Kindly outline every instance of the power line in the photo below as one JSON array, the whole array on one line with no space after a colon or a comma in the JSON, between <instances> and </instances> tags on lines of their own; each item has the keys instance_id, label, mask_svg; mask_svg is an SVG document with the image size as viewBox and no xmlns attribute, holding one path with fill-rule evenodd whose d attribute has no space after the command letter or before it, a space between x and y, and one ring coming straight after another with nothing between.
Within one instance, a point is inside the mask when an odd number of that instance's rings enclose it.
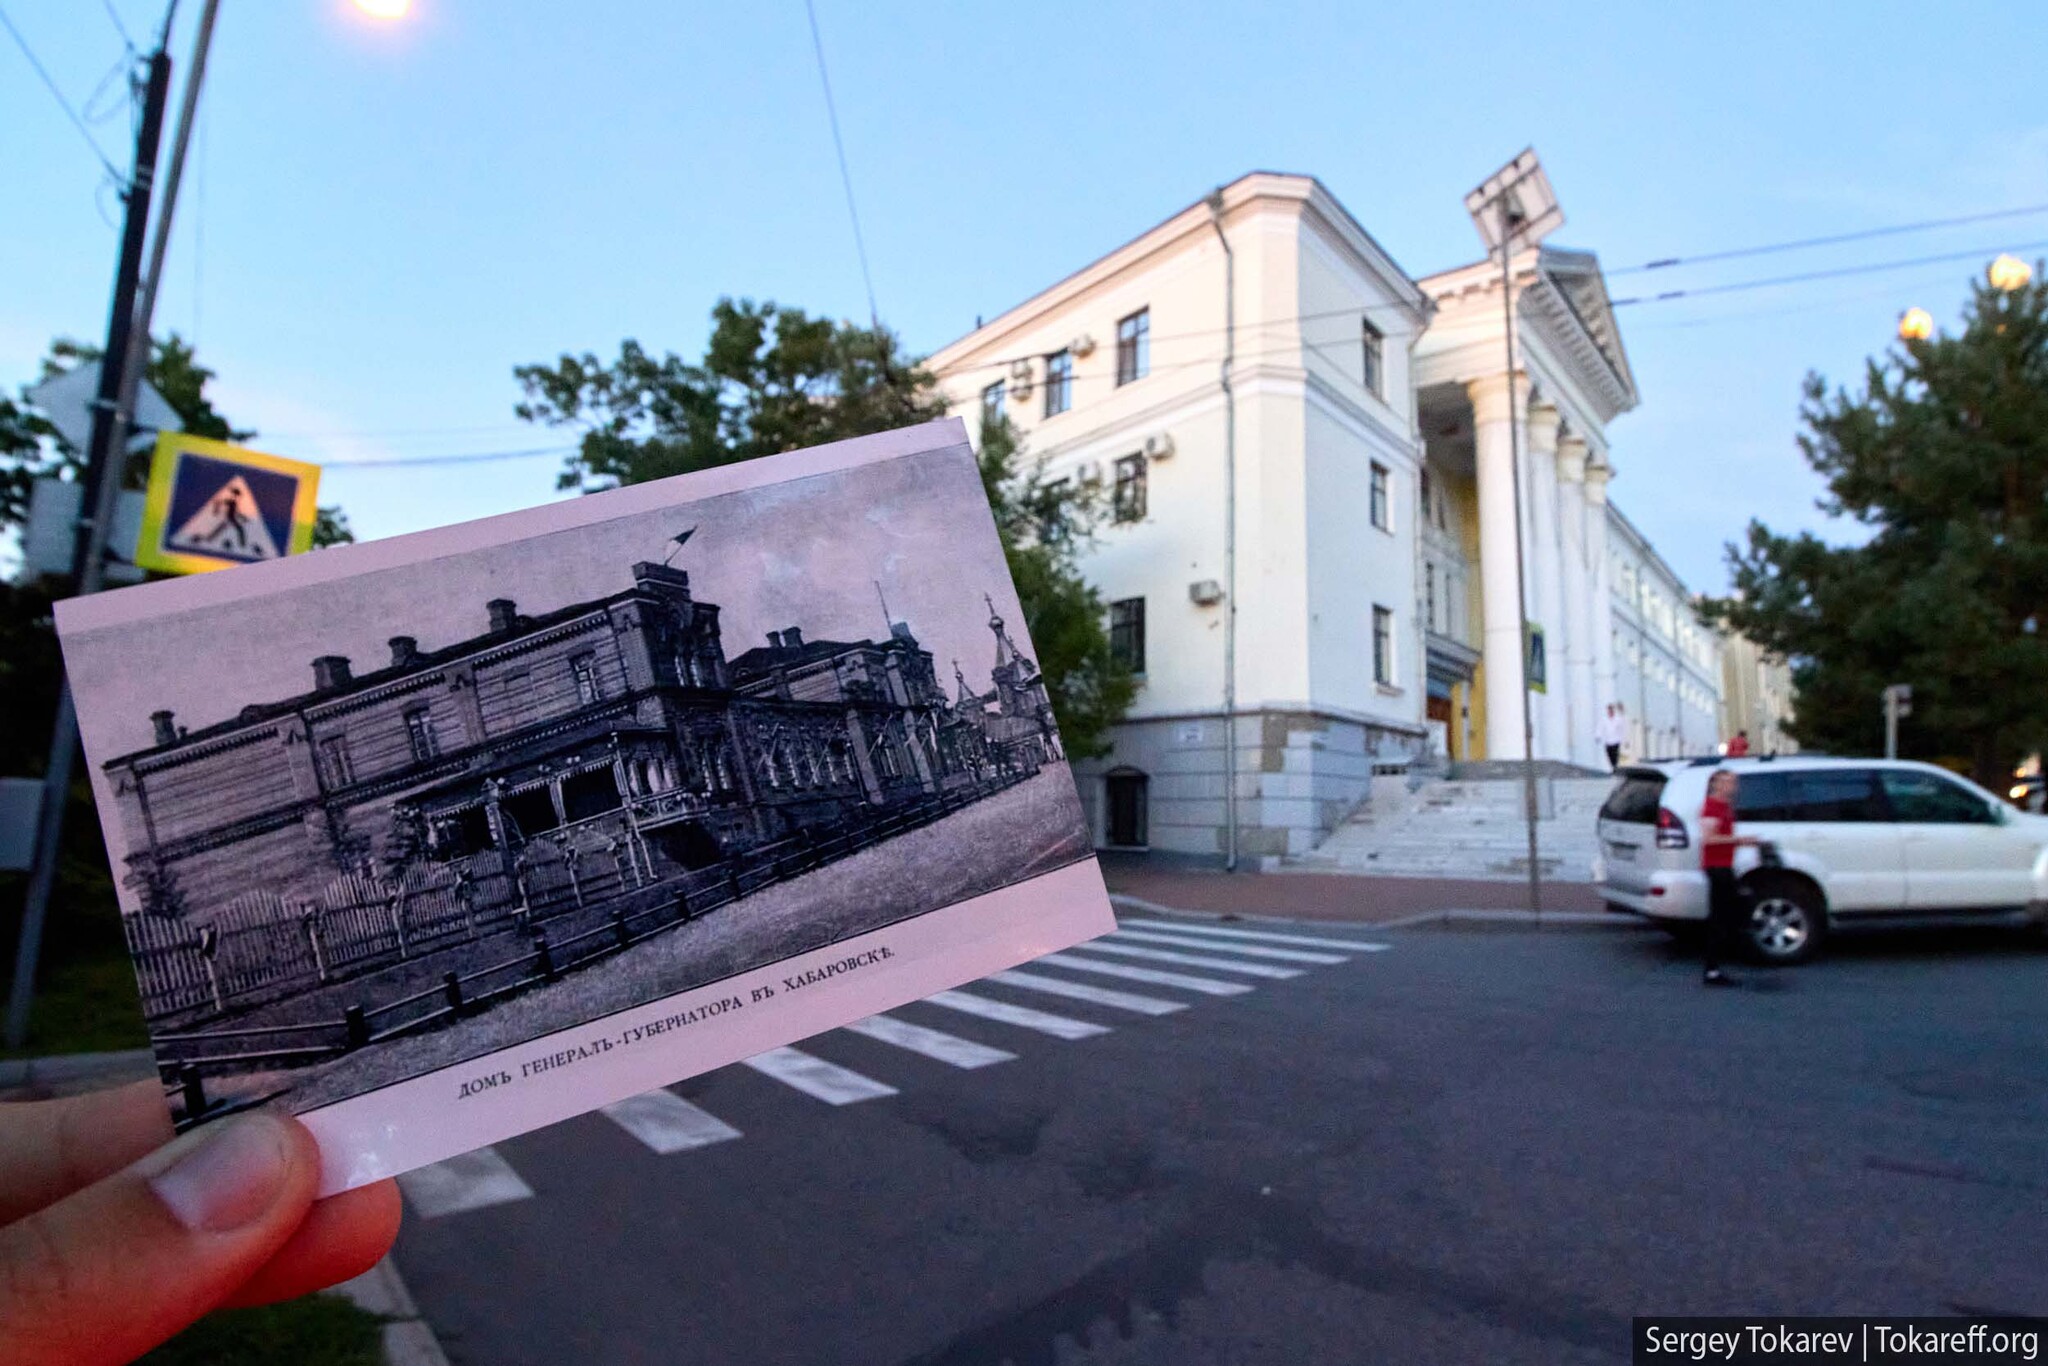
<instances>
[{"instance_id":1,"label":"power line","mask_svg":"<svg viewBox=\"0 0 2048 1366\"><path fill-rule=\"evenodd\" d=\"M2048 203L1940 219L1930 220L1742 248L1723 250L1685 257L1670 257L1605 271L1612 276L1796 250L2016 217L2048 213Z\"/></svg>"},{"instance_id":2,"label":"power line","mask_svg":"<svg viewBox=\"0 0 2048 1366\"><path fill-rule=\"evenodd\" d=\"M130 54L134 54L136 50L133 40L111 0L102 0L102 6Z\"/></svg>"},{"instance_id":3,"label":"power line","mask_svg":"<svg viewBox=\"0 0 2048 1366\"><path fill-rule=\"evenodd\" d=\"M0 9L0 25L5 27L68 119L87 143L109 176L119 181L121 177L111 161L102 150L82 118L69 102L4 9Z\"/></svg>"},{"instance_id":4,"label":"power line","mask_svg":"<svg viewBox=\"0 0 2048 1366\"><path fill-rule=\"evenodd\" d=\"M2002 251L2034 251L2048 248L2048 241L2038 241L2014 246L1996 246L1899 260L1825 269L1689 289L1667 291L1655 295L1633 296L1610 300L1610 306L1614 308L1736 292L1962 260L1982 259Z\"/></svg>"},{"instance_id":5,"label":"power line","mask_svg":"<svg viewBox=\"0 0 2048 1366\"><path fill-rule=\"evenodd\" d=\"M869 263L857 210L855 197L829 79L815 8L814 0L805 0L819 74L826 104L831 131L871 315L871 325L879 335L881 328Z\"/></svg>"}]
</instances>

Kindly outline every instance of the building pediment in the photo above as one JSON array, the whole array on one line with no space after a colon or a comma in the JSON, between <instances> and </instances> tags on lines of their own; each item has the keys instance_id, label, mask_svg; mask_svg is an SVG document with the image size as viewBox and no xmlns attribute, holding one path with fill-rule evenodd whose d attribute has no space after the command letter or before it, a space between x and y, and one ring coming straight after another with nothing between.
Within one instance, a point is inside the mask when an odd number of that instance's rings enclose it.
<instances>
[{"instance_id":1,"label":"building pediment","mask_svg":"<svg viewBox=\"0 0 2048 1366\"><path fill-rule=\"evenodd\" d=\"M1521 301L1528 321L1540 329L1570 363L1589 397L1594 399L1603 423L1636 406L1639 397L1597 259L1593 254L1544 245L1537 253L1535 282L1525 290Z\"/></svg>"}]
</instances>

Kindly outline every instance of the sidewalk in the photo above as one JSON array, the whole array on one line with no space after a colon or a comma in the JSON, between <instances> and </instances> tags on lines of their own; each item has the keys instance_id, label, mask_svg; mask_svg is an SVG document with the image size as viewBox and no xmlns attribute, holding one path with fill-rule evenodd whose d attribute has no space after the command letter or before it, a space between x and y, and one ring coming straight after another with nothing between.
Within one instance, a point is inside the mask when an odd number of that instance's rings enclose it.
<instances>
[{"instance_id":1,"label":"sidewalk","mask_svg":"<svg viewBox=\"0 0 2048 1366\"><path fill-rule=\"evenodd\" d=\"M1101 863L1110 893L1177 910L1376 925L1441 911L1530 911L1529 887L1521 882L1366 876L1308 872L1230 873L1146 868L1136 860L1104 858ZM1544 882L1541 909L1547 913L1608 914L1593 886L1584 883Z\"/></svg>"}]
</instances>

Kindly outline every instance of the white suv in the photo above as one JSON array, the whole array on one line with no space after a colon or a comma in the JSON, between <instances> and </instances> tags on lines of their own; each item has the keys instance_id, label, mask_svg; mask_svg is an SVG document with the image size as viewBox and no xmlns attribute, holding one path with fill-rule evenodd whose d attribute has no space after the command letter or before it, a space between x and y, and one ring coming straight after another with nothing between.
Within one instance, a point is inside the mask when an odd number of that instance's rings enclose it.
<instances>
[{"instance_id":1,"label":"white suv","mask_svg":"<svg viewBox=\"0 0 2048 1366\"><path fill-rule=\"evenodd\" d=\"M1737 774L1736 833L1765 840L1776 852L1738 849L1735 869L1750 897L1749 946L1765 962L1791 963L1811 958L1831 931L1935 923L2048 924L2048 817L2021 812L1968 781L1930 765L1899 761L1790 756L1649 763L1624 767L1600 815L1596 884L1610 907L1651 917L1680 932L1707 920L1707 883L1700 866L1699 816L1709 775L1721 768Z\"/></svg>"}]
</instances>

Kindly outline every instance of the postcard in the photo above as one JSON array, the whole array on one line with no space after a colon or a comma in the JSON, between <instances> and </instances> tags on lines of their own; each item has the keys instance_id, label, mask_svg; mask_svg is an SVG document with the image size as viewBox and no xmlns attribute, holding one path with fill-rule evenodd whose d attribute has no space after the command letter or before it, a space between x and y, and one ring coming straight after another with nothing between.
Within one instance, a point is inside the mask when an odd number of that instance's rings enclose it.
<instances>
[{"instance_id":1,"label":"postcard","mask_svg":"<svg viewBox=\"0 0 2048 1366\"><path fill-rule=\"evenodd\" d=\"M1112 917L1047 695L961 423L953 420L634 486L465 524L60 602L57 622L154 1048L174 1119L182 1128L259 1104L285 1107L313 1129L324 1154L323 1194L395 1175L877 1013L1108 931Z\"/></svg>"}]
</instances>

